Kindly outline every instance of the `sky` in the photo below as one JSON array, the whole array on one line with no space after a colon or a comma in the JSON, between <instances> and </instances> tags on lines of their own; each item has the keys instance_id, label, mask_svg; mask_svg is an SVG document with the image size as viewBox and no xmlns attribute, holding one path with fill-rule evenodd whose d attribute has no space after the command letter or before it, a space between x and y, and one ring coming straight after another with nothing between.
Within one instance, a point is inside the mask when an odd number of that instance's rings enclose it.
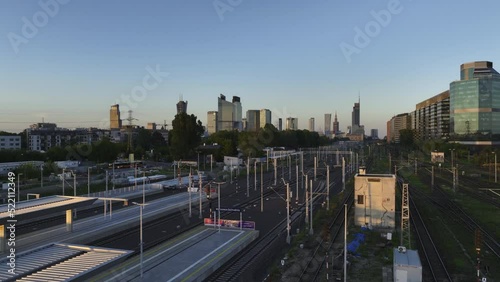
<instances>
[{"instance_id":1,"label":"sky","mask_svg":"<svg viewBox=\"0 0 500 282\"><path fill-rule=\"evenodd\" d=\"M61 127L109 127L109 109L112 104L120 104L122 119L127 119L127 110L132 110L135 124L143 126L150 122L170 124L176 113L175 105L181 97L188 102L188 113L196 115L205 126L208 111L217 110L217 98L221 93L230 99L233 95L241 97L243 111L266 108L271 110L274 124L279 117L298 117L299 129L307 129L309 117L315 117L316 130L324 129L324 114L337 112L341 130L345 131L350 124L353 104L361 99L361 121L368 135L371 129L378 129L380 139L386 135L386 123L393 115L413 111L416 104L449 89L449 83L459 79L460 65L466 62L488 60L500 64L498 20L499 0L472 1L458 0L429 1L419 0L376 0L370 1L304 0L191 0L49 0L27 1L0 0L0 131L19 132L36 122L55 122Z\"/></svg>"}]
</instances>

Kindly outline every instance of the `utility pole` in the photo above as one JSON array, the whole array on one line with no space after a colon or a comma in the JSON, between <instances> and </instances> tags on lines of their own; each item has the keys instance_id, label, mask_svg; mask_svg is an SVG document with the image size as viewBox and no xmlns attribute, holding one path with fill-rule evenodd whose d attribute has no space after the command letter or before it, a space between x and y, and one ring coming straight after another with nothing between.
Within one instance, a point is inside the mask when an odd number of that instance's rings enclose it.
<instances>
[{"instance_id":1,"label":"utility pole","mask_svg":"<svg viewBox=\"0 0 500 282\"><path fill-rule=\"evenodd\" d=\"M286 240L287 244L290 244L291 242L290 231L291 227L290 214L290 190L289 183L286 183L287 193L287 199L286 197L287 205L287 235Z\"/></svg>"},{"instance_id":2,"label":"utility pole","mask_svg":"<svg viewBox=\"0 0 500 282\"><path fill-rule=\"evenodd\" d=\"M342 157L342 186L343 184L342 193L345 189L345 159L346 158Z\"/></svg>"},{"instance_id":3,"label":"utility pole","mask_svg":"<svg viewBox=\"0 0 500 282\"><path fill-rule=\"evenodd\" d=\"M299 197L299 174L298 165L296 165L296 202L298 205Z\"/></svg>"},{"instance_id":4,"label":"utility pole","mask_svg":"<svg viewBox=\"0 0 500 282\"><path fill-rule=\"evenodd\" d=\"M330 203L329 193L330 189L330 174L329 165L327 165L327 211L329 211Z\"/></svg>"},{"instance_id":5,"label":"utility pole","mask_svg":"<svg viewBox=\"0 0 500 282\"><path fill-rule=\"evenodd\" d=\"M191 219L192 215L192 211L191 196L192 179L192 176L191 169L190 167L189 182L188 186L189 202L189 216Z\"/></svg>"},{"instance_id":6,"label":"utility pole","mask_svg":"<svg viewBox=\"0 0 500 282\"><path fill-rule=\"evenodd\" d=\"M202 219L202 184L201 175L198 171L199 189L199 218ZM209 194L210 196L210 192L209 190Z\"/></svg>"},{"instance_id":7,"label":"utility pole","mask_svg":"<svg viewBox=\"0 0 500 282\"><path fill-rule=\"evenodd\" d=\"M261 188L261 212L263 212L263 163L261 163L261 184L260 182L261 186L260 184Z\"/></svg>"},{"instance_id":8,"label":"utility pole","mask_svg":"<svg viewBox=\"0 0 500 282\"><path fill-rule=\"evenodd\" d=\"M314 234L313 229L313 198L314 200L313 193L313 180L310 180L310 225L309 234L312 235Z\"/></svg>"},{"instance_id":9,"label":"utility pole","mask_svg":"<svg viewBox=\"0 0 500 282\"><path fill-rule=\"evenodd\" d=\"M249 197L249 183L250 167L250 159L248 156L247 167L247 197Z\"/></svg>"},{"instance_id":10,"label":"utility pole","mask_svg":"<svg viewBox=\"0 0 500 282\"><path fill-rule=\"evenodd\" d=\"M346 282L347 272L347 223L348 225L347 216L347 204L344 204L344 260L343 264L344 268L344 282Z\"/></svg>"},{"instance_id":11,"label":"utility pole","mask_svg":"<svg viewBox=\"0 0 500 282\"><path fill-rule=\"evenodd\" d=\"M255 162L254 165L254 191L257 191L257 162Z\"/></svg>"},{"instance_id":12,"label":"utility pole","mask_svg":"<svg viewBox=\"0 0 500 282\"><path fill-rule=\"evenodd\" d=\"M317 169L317 158L315 155L314 160L314 181L316 181Z\"/></svg>"},{"instance_id":13,"label":"utility pole","mask_svg":"<svg viewBox=\"0 0 500 282\"><path fill-rule=\"evenodd\" d=\"M306 177L305 184L305 191L304 189L306 204L306 208L305 223L308 224L309 222L309 199L307 189L308 191L308 176L309 175L305 174L305 179Z\"/></svg>"},{"instance_id":14,"label":"utility pole","mask_svg":"<svg viewBox=\"0 0 500 282\"><path fill-rule=\"evenodd\" d=\"M277 184L277 160L278 159L274 158L274 186L278 185Z\"/></svg>"},{"instance_id":15,"label":"utility pole","mask_svg":"<svg viewBox=\"0 0 500 282\"><path fill-rule=\"evenodd\" d=\"M402 196L402 205L401 228L401 232L400 245L409 248L411 248L410 234L410 221L409 200L408 187L408 183L403 183Z\"/></svg>"}]
</instances>

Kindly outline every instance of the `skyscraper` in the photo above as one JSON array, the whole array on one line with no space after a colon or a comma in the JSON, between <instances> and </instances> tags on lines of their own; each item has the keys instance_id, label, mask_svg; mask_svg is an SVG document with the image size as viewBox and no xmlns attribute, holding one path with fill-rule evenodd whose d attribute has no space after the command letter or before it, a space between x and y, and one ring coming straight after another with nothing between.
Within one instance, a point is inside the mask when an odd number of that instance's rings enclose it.
<instances>
[{"instance_id":1,"label":"skyscraper","mask_svg":"<svg viewBox=\"0 0 500 282\"><path fill-rule=\"evenodd\" d=\"M234 106L232 102L226 101L226 96L222 94L221 93L219 98L218 96L218 103L217 126L217 131L221 131L226 130L230 131L233 130L234 126Z\"/></svg>"},{"instance_id":2,"label":"skyscraper","mask_svg":"<svg viewBox=\"0 0 500 282\"><path fill-rule=\"evenodd\" d=\"M486 141L491 141L492 135L500 134L500 75L493 67L493 63L488 61L477 61L460 65L460 81L455 81L450 84L450 130L454 136L461 135L476 135Z\"/></svg>"},{"instance_id":3,"label":"skyscraper","mask_svg":"<svg viewBox=\"0 0 500 282\"><path fill-rule=\"evenodd\" d=\"M360 126L360 101L359 99L357 104L356 102L353 107L352 116L352 128L355 128L355 126Z\"/></svg>"},{"instance_id":4,"label":"skyscraper","mask_svg":"<svg viewBox=\"0 0 500 282\"><path fill-rule=\"evenodd\" d=\"M207 114L207 130L208 134L212 134L218 131L217 128L218 122L218 112L216 111L208 111Z\"/></svg>"},{"instance_id":5,"label":"skyscraper","mask_svg":"<svg viewBox=\"0 0 500 282\"><path fill-rule=\"evenodd\" d=\"M233 96L232 102L233 104L233 129L235 129L239 131L242 131L242 107L240 97L236 96Z\"/></svg>"},{"instance_id":6,"label":"skyscraper","mask_svg":"<svg viewBox=\"0 0 500 282\"><path fill-rule=\"evenodd\" d=\"M260 111L258 110L248 110L246 113L246 124L247 122L246 130L249 131L257 131L260 127Z\"/></svg>"},{"instance_id":7,"label":"skyscraper","mask_svg":"<svg viewBox=\"0 0 500 282\"><path fill-rule=\"evenodd\" d=\"M331 114L325 114L324 117L324 133L326 136L330 136L331 134Z\"/></svg>"},{"instance_id":8,"label":"skyscraper","mask_svg":"<svg viewBox=\"0 0 500 282\"><path fill-rule=\"evenodd\" d=\"M281 131L283 130L282 123L282 118L279 118L278 121L278 130Z\"/></svg>"},{"instance_id":9,"label":"skyscraper","mask_svg":"<svg viewBox=\"0 0 500 282\"><path fill-rule=\"evenodd\" d=\"M336 134L340 132L340 131L339 128L340 130L339 123L337 117L337 112L335 112L334 120L333 125L333 133Z\"/></svg>"},{"instance_id":10,"label":"skyscraper","mask_svg":"<svg viewBox=\"0 0 500 282\"><path fill-rule=\"evenodd\" d=\"M264 128L266 124L271 124L271 111L267 109L261 109L260 112L260 128Z\"/></svg>"},{"instance_id":11,"label":"skyscraper","mask_svg":"<svg viewBox=\"0 0 500 282\"><path fill-rule=\"evenodd\" d=\"M112 104L110 111L110 129L120 129L122 126L122 122L120 118L120 114L119 105L117 104L113 105Z\"/></svg>"},{"instance_id":12,"label":"skyscraper","mask_svg":"<svg viewBox=\"0 0 500 282\"><path fill-rule=\"evenodd\" d=\"M180 100L176 105L177 110L177 114L186 113L187 113L187 106L188 102L186 101L184 101Z\"/></svg>"},{"instance_id":13,"label":"skyscraper","mask_svg":"<svg viewBox=\"0 0 500 282\"><path fill-rule=\"evenodd\" d=\"M286 130L298 130L298 118L296 118L288 117L286 120Z\"/></svg>"},{"instance_id":14,"label":"skyscraper","mask_svg":"<svg viewBox=\"0 0 500 282\"><path fill-rule=\"evenodd\" d=\"M313 117L312 116L309 120L309 131L314 132L315 130L315 118Z\"/></svg>"}]
</instances>

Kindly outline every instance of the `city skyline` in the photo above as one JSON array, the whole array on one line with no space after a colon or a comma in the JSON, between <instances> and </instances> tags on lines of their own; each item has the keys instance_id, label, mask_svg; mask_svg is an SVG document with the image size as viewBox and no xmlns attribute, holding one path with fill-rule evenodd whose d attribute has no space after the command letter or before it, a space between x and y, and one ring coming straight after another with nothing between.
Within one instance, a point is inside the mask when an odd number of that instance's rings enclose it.
<instances>
[{"instance_id":1,"label":"city skyline","mask_svg":"<svg viewBox=\"0 0 500 282\"><path fill-rule=\"evenodd\" d=\"M413 111L417 103L448 89L450 82L459 80L458 68L462 63L485 60L500 63L500 55L491 47L500 44L500 39L492 36L499 3L487 0L481 5L453 1L454 15L443 22L442 15L448 13L450 2L430 3L401 0L358 3L321 2L316 3L288 2L243 1L221 14L211 2L188 3L179 1L148 1L144 3L108 1L70 2L47 8L34 1L0 3L0 49L3 55L3 63L0 67L0 91L5 107L0 114L0 130L16 133L43 119L67 128L84 127L109 128L109 107L118 103L123 117L131 107L138 125L145 126L150 122L168 123L174 118L180 94L189 102L188 114L194 114L207 126L207 112L218 110L215 98L220 94L240 97L243 110L267 108L272 111L272 123L276 125L278 118L298 117L298 129L307 129L310 116L321 122L323 113L337 113L342 132L350 125L352 106L360 94L363 104L360 119L366 130L378 129L380 139L386 135L386 121L396 114ZM48 16L46 24L33 17L41 12ZM135 99L131 99L131 91L147 89ZM480 15L470 22L460 20L472 14ZM375 27L367 36L366 30Z\"/></svg>"}]
</instances>

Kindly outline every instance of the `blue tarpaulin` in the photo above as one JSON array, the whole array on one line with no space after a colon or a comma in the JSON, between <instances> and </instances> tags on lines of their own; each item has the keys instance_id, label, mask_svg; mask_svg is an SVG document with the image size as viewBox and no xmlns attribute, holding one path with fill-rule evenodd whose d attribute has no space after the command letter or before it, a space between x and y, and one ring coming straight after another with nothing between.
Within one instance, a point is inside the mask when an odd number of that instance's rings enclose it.
<instances>
[{"instance_id":1,"label":"blue tarpaulin","mask_svg":"<svg viewBox=\"0 0 500 282\"><path fill-rule=\"evenodd\" d=\"M365 234L361 233L356 233L353 241L349 242L347 248L348 252L355 254L355 253L359 247L365 240Z\"/></svg>"}]
</instances>

